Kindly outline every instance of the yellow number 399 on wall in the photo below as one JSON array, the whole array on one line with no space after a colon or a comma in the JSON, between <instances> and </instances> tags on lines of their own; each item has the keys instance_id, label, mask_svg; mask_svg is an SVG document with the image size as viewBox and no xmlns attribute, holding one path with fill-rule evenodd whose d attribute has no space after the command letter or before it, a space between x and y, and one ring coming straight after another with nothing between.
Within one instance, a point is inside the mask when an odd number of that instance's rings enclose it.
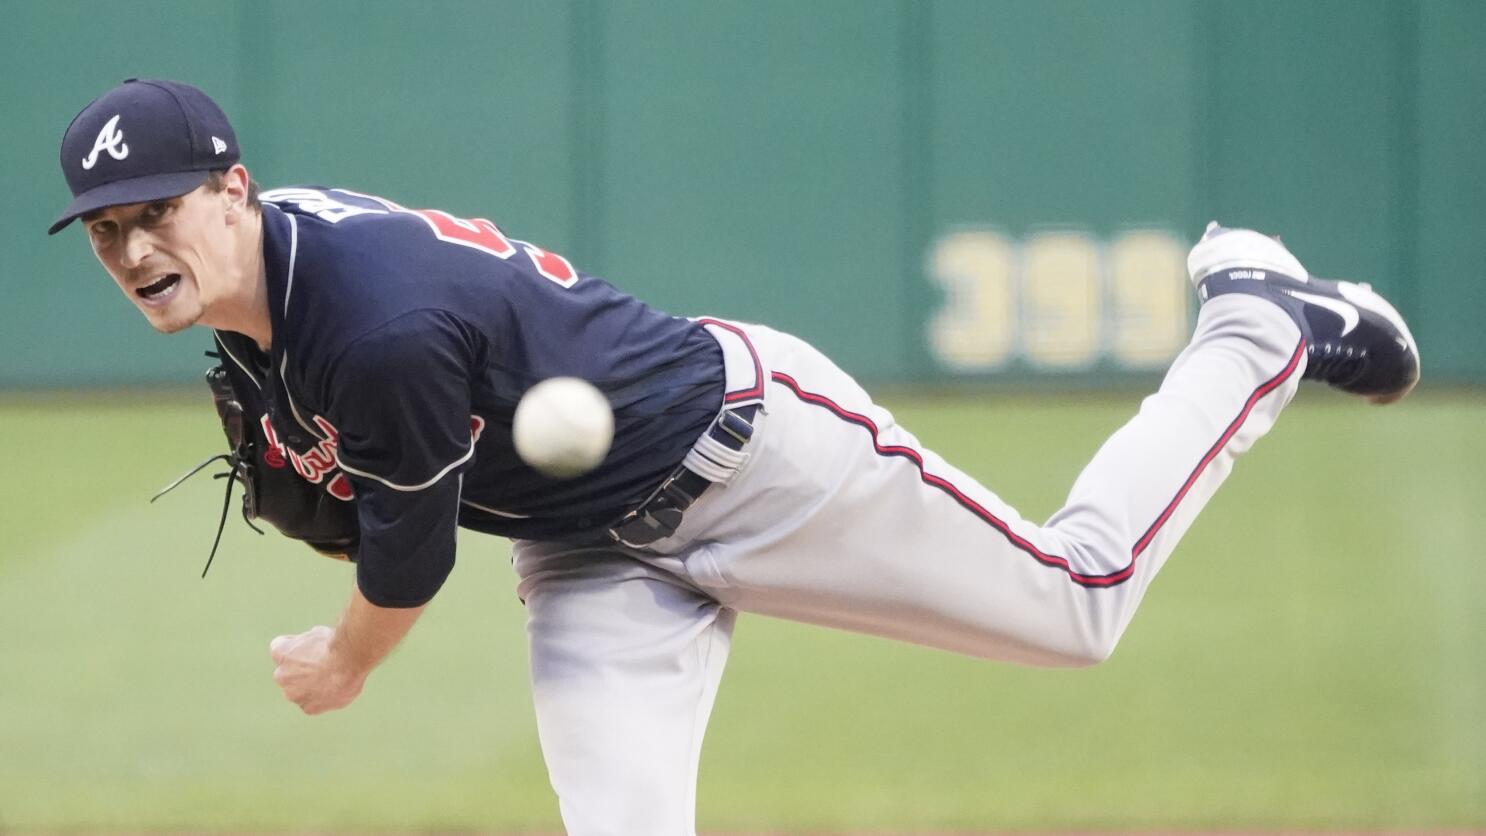
<instances>
[{"instance_id":1,"label":"yellow number 399 on wall","mask_svg":"<svg viewBox=\"0 0 1486 836\"><path fill-rule=\"evenodd\" d=\"M1134 370L1163 368L1185 346L1190 332L1192 290L1185 275L1186 246L1171 233L1160 230L1128 230L1106 243L1080 231L1046 231L1016 241L995 230L975 229L953 232L940 238L931 249L927 265L930 278L945 292L944 304L928 322L929 350L938 363L950 370L967 373L996 370L1018 360L1033 369L1072 371L1087 369L1103 361Z\"/></svg>"}]
</instances>

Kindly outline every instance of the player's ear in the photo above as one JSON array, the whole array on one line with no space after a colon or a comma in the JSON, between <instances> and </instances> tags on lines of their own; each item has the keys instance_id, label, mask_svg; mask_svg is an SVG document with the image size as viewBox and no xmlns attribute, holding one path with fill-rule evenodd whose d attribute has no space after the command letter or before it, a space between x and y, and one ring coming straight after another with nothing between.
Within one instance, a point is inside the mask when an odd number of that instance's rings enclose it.
<instances>
[{"instance_id":1,"label":"player's ear","mask_svg":"<svg viewBox=\"0 0 1486 836\"><path fill-rule=\"evenodd\" d=\"M248 201L251 178L245 167L239 163L234 165L223 173L223 187L222 192L227 202L227 224L234 224L246 217L249 211Z\"/></svg>"}]
</instances>

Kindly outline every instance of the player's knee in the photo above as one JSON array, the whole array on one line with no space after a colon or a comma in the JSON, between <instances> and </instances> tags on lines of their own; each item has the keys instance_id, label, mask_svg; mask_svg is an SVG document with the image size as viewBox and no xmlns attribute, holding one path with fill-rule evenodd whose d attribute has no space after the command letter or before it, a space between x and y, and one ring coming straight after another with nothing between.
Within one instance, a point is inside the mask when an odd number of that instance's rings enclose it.
<instances>
[{"instance_id":1,"label":"player's knee","mask_svg":"<svg viewBox=\"0 0 1486 836\"><path fill-rule=\"evenodd\" d=\"M1113 653L1119 639L1115 637L1089 643L1079 648L1077 653L1073 656L1069 667L1084 668L1093 667L1107 661Z\"/></svg>"},{"instance_id":2,"label":"player's knee","mask_svg":"<svg viewBox=\"0 0 1486 836\"><path fill-rule=\"evenodd\" d=\"M999 645L977 654L991 660L1011 660L1038 667L1073 669L1094 667L1111 657L1119 637L1106 633L1082 629L1086 624L1080 622L1068 630L1058 631L1056 635L1042 635L1034 642L1018 651L1007 652L1004 646Z\"/></svg>"},{"instance_id":3,"label":"player's knee","mask_svg":"<svg viewBox=\"0 0 1486 836\"><path fill-rule=\"evenodd\" d=\"M1068 616L1066 639L1072 667L1091 667L1107 661L1114 653L1139 603L1140 596L1124 585L1109 587L1082 587L1071 583L1061 588L1066 597L1060 600ZM1127 548L1119 543L1092 538L1074 543L1069 551L1076 552L1079 566L1098 567L1101 572L1113 571L1128 560Z\"/></svg>"},{"instance_id":4,"label":"player's knee","mask_svg":"<svg viewBox=\"0 0 1486 836\"><path fill-rule=\"evenodd\" d=\"M1113 654L1123 633L1123 625L1095 615L1085 614L1079 623L1075 638L1068 650L1068 666L1079 668L1093 667L1107 661Z\"/></svg>"}]
</instances>

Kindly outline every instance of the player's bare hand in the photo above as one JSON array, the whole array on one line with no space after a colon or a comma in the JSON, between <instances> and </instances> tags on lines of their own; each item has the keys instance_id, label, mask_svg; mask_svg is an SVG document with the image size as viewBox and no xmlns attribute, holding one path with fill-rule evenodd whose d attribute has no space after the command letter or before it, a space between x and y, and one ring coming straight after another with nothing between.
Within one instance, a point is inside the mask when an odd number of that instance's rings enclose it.
<instances>
[{"instance_id":1,"label":"player's bare hand","mask_svg":"<svg viewBox=\"0 0 1486 836\"><path fill-rule=\"evenodd\" d=\"M288 699L298 705L307 714L313 715L342 708L348 705L361 693L366 677L351 670L331 652L335 629L325 626L317 626L302 634L277 636L270 644L270 653L275 666L273 677Z\"/></svg>"}]
</instances>

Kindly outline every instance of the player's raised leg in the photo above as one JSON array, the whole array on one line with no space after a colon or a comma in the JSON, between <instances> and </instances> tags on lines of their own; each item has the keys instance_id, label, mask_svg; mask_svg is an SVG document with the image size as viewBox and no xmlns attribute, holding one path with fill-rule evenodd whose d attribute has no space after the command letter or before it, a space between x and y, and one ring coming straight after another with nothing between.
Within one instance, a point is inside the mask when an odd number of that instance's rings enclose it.
<instances>
[{"instance_id":1,"label":"player's raised leg","mask_svg":"<svg viewBox=\"0 0 1486 836\"><path fill-rule=\"evenodd\" d=\"M1025 520L987 488L921 446L845 374L803 343L766 331L753 332L772 373L765 424L756 436L751 462L733 484L705 495L684 519L678 541L657 545L679 550L693 579L736 608L899 638L980 656L1049 665L1094 663L1112 652L1146 590L1190 524L1227 476L1237 458L1269 431L1317 357L1336 374L1322 378L1379 399L1400 396L1417 378L1417 354L1391 307L1357 293L1346 295L1349 317L1314 283L1311 298L1286 294L1279 301L1245 287L1207 294L1192 341L1136 415L1105 442L1078 478L1064 507L1043 526ZM1287 251L1274 240L1249 233L1224 241L1215 233L1193 252L1193 281L1251 282L1258 271L1305 272ZM1325 356L1359 357L1342 373ZM760 531L758 519L775 521Z\"/></svg>"},{"instance_id":2,"label":"player's raised leg","mask_svg":"<svg viewBox=\"0 0 1486 836\"><path fill-rule=\"evenodd\" d=\"M520 594L528 608L531 675L541 745L567 832L576 836L647 834L681 836L694 833L696 776L702 739L728 653L735 615L672 573L607 548L586 548L520 541L514 549Z\"/></svg>"}]
</instances>

